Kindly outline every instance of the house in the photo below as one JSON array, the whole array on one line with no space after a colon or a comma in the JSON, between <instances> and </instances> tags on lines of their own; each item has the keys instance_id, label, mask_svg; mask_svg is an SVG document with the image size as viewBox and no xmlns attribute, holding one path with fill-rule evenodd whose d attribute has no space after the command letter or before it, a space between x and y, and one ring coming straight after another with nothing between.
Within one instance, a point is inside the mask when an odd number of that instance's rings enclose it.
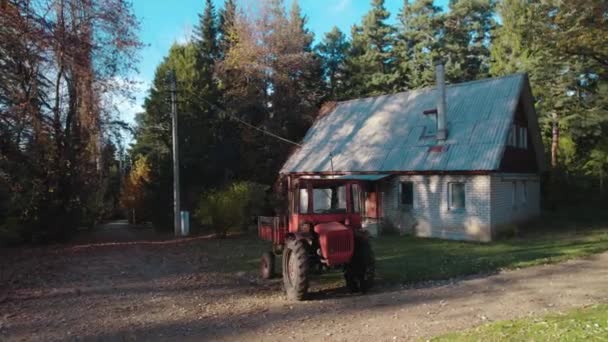
<instances>
[{"instance_id":1,"label":"house","mask_svg":"<svg viewBox=\"0 0 608 342\"><path fill-rule=\"evenodd\" d=\"M444 86L443 66L437 65L438 86L388 95L339 102L319 117L307 133L301 146L288 159L280 171L282 176L292 179L300 177L348 177L365 181L364 198L364 226L372 229L377 226L394 228L420 236L464 240L489 241L503 230L540 215L540 175L545 169L543 148L528 77L525 73Z\"/></svg>"}]
</instances>

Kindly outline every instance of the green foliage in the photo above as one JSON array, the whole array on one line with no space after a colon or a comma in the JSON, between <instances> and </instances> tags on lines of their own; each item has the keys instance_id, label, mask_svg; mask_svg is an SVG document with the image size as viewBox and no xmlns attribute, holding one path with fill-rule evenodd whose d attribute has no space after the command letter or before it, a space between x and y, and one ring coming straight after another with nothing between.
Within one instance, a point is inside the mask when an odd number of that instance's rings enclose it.
<instances>
[{"instance_id":1,"label":"green foliage","mask_svg":"<svg viewBox=\"0 0 608 342\"><path fill-rule=\"evenodd\" d=\"M439 57L439 46L440 32L443 25L443 20L440 7L434 5L432 0L417 0L410 4L409 1L404 1L404 5L398 16L398 39L395 49L395 57L397 61L401 89L413 89L434 84L434 60Z\"/></svg>"},{"instance_id":2,"label":"green foliage","mask_svg":"<svg viewBox=\"0 0 608 342\"><path fill-rule=\"evenodd\" d=\"M608 33L608 8L605 3L598 0L550 1L503 0L497 5L502 26L495 30L491 48L492 61L490 70L492 74L498 76L515 72L527 72L530 78L543 137L553 168L553 176L550 184L552 197L563 197L570 201L577 193L587 198L597 196L597 183L603 188L602 154L608 147L601 142L608 129L608 80L605 44L601 42ZM560 196L557 192L563 192L565 196Z\"/></svg>"},{"instance_id":3,"label":"green foliage","mask_svg":"<svg viewBox=\"0 0 608 342\"><path fill-rule=\"evenodd\" d=\"M502 341L506 340L519 341L602 341L608 334L608 305L596 305L589 307L572 310L567 313L534 318L525 318L516 320L496 322L478 327L467 331L449 334L432 339L431 341Z\"/></svg>"},{"instance_id":4,"label":"green foliage","mask_svg":"<svg viewBox=\"0 0 608 342\"><path fill-rule=\"evenodd\" d=\"M120 197L120 204L126 215L128 217L129 223L136 224L145 222L150 218L150 214L147 211L146 204L150 201L147 189L151 180L151 170L147 157L143 156L139 156L136 160L129 173L124 179Z\"/></svg>"},{"instance_id":5,"label":"green foliage","mask_svg":"<svg viewBox=\"0 0 608 342\"><path fill-rule=\"evenodd\" d=\"M219 236L224 237L230 229L239 229L246 228L251 221L251 217L256 216L261 214L263 209L266 205L265 199L267 188L266 186L249 182L235 182L223 189L210 191L202 195L195 213L196 217L202 225L210 225Z\"/></svg>"},{"instance_id":6,"label":"green foliage","mask_svg":"<svg viewBox=\"0 0 608 342\"><path fill-rule=\"evenodd\" d=\"M440 50L446 62L446 77L451 82L456 83L488 77L490 53L489 46L491 39L491 32L496 24L494 20L494 0L460 0L449 2L449 12L444 15L444 31L440 41L441 45Z\"/></svg>"},{"instance_id":7,"label":"green foliage","mask_svg":"<svg viewBox=\"0 0 608 342\"><path fill-rule=\"evenodd\" d=\"M345 63L350 45L345 34L335 26L331 31L326 33L321 43L316 46L316 49L323 61L324 76L326 80L328 91L328 97L333 100L339 100L344 98L347 91L347 72Z\"/></svg>"},{"instance_id":8,"label":"green foliage","mask_svg":"<svg viewBox=\"0 0 608 342\"><path fill-rule=\"evenodd\" d=\"M352 44L346 62L348 75L352 78L349 83L349 97L362 97L386 93L394 90L398 75L395 71L392 55L392 49L395 41L394 28L386 22L390 16L384 5L384 0L372 0L372 8L363 18L361 26L353 26L352 33Z\"/></svg>"},{"instance_id":9,"label":"green foliage","mask_svg":"<svg viewBox=\"0 0 608 342\"><path fill-rule=\"evenodd\" d=\"M587 173L596 177L599 179L599 187L600 195L603 195L604 191L604 185L605 179L608 174L608 139L605 139L595 148L590 152L589 159L583 166Z\"/></svg>"}]
</instances>

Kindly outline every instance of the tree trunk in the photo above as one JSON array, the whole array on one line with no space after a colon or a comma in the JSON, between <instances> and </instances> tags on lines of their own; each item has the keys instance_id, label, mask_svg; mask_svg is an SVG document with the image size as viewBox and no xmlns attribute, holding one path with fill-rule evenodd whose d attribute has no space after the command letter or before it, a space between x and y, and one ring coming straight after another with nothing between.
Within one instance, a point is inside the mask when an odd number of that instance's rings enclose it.
<instances>
[{"instance_id":1,"label":"tree trunk","mask_svg":"<svg viewBox=\"0 0 608 342\"><path fill-rule=\"evenodd\" d=\"M557 166L558 161L559 139L559 133L560 135L558 117L557 113L554 112L552 115L552 132L551 155L551 165L554 170Z\"/></svg>"}]
</instances>

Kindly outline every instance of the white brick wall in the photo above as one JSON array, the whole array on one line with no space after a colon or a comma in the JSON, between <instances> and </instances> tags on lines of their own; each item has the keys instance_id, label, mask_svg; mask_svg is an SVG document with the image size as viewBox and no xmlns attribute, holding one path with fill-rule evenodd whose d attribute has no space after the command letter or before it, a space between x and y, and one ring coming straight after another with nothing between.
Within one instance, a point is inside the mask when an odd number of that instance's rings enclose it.
<instances>
[{"instance_id":1,"label":"white brick wall","mask_svg":"<svg viewBox=\"0 0 608 342\"><path fill-rule=\"evenodd\" d=\"M382 205L383 219L401 231L424 237L435 237L462 240L490 241L492 236L513 223L518 223L540 215L540 184L538 175L528 174L493 174L489 175L460 176L456 175L432 175L394 176L382 182L380 188ZM448 206L448 185L452 182L465 182L465 209L452 210ZM406 207L400 204L400 182L409 181L414 182L414 202L412 207ZM515 205L513 205L513 182L516 183ZM524 196L524 183L527 196Z\"/></svg>"},{"instance_id":2,"label":"white brick wall","mask_svg":"<svg viewBox=\"0 0 608 342\"><path fill-rule=\"evenodd\" d=\"M527 221L540 215L540 180L538 175L532 174L493 174L491 177L491 199L492 203L491 218L491 224L493 228L493 233L497 234L515 224Z\"/></svg>"},{"instance_id":3,"label":"white brick wall","mask_svg":"<svg viewBox=\"0 0 608 342\"><path fill-rule=\"evenodd\" d=\"M490 224L491 207L488 200L490 189L490 176L486 175L467 176L449 175L436 175L428 176L417 175L413 176L398 176L392 177L381 186L382 196L382 207L385 220L404 232L411 232L418 236L447 238L448 239L489 241L491 237ZM463 182L465 186L465 208L455 210L448 208L448 185L452 182ZM401 207L399 195L399 183L403 181L412 181L414 185L414 204L412 208Z\"/></svg>"}]
</instances>

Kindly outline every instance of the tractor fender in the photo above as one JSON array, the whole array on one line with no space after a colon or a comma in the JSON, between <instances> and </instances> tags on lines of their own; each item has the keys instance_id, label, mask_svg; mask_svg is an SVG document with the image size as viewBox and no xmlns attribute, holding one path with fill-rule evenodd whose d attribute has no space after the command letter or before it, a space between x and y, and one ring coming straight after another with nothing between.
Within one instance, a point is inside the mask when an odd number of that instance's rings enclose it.
<instances>
[{"instance_id":1,"label":"tractor fender","mask_svg":"<svg viewBox=\"0 0 608 342\"><path fill-rule=\"evenodd\" d=\"M291 232L286 235L286 240L289 239L300 240L305 241L310 247L313 243L313 237L311 233L307 233L297 232L295 233Z\"/></svg>"}]
</instances>

